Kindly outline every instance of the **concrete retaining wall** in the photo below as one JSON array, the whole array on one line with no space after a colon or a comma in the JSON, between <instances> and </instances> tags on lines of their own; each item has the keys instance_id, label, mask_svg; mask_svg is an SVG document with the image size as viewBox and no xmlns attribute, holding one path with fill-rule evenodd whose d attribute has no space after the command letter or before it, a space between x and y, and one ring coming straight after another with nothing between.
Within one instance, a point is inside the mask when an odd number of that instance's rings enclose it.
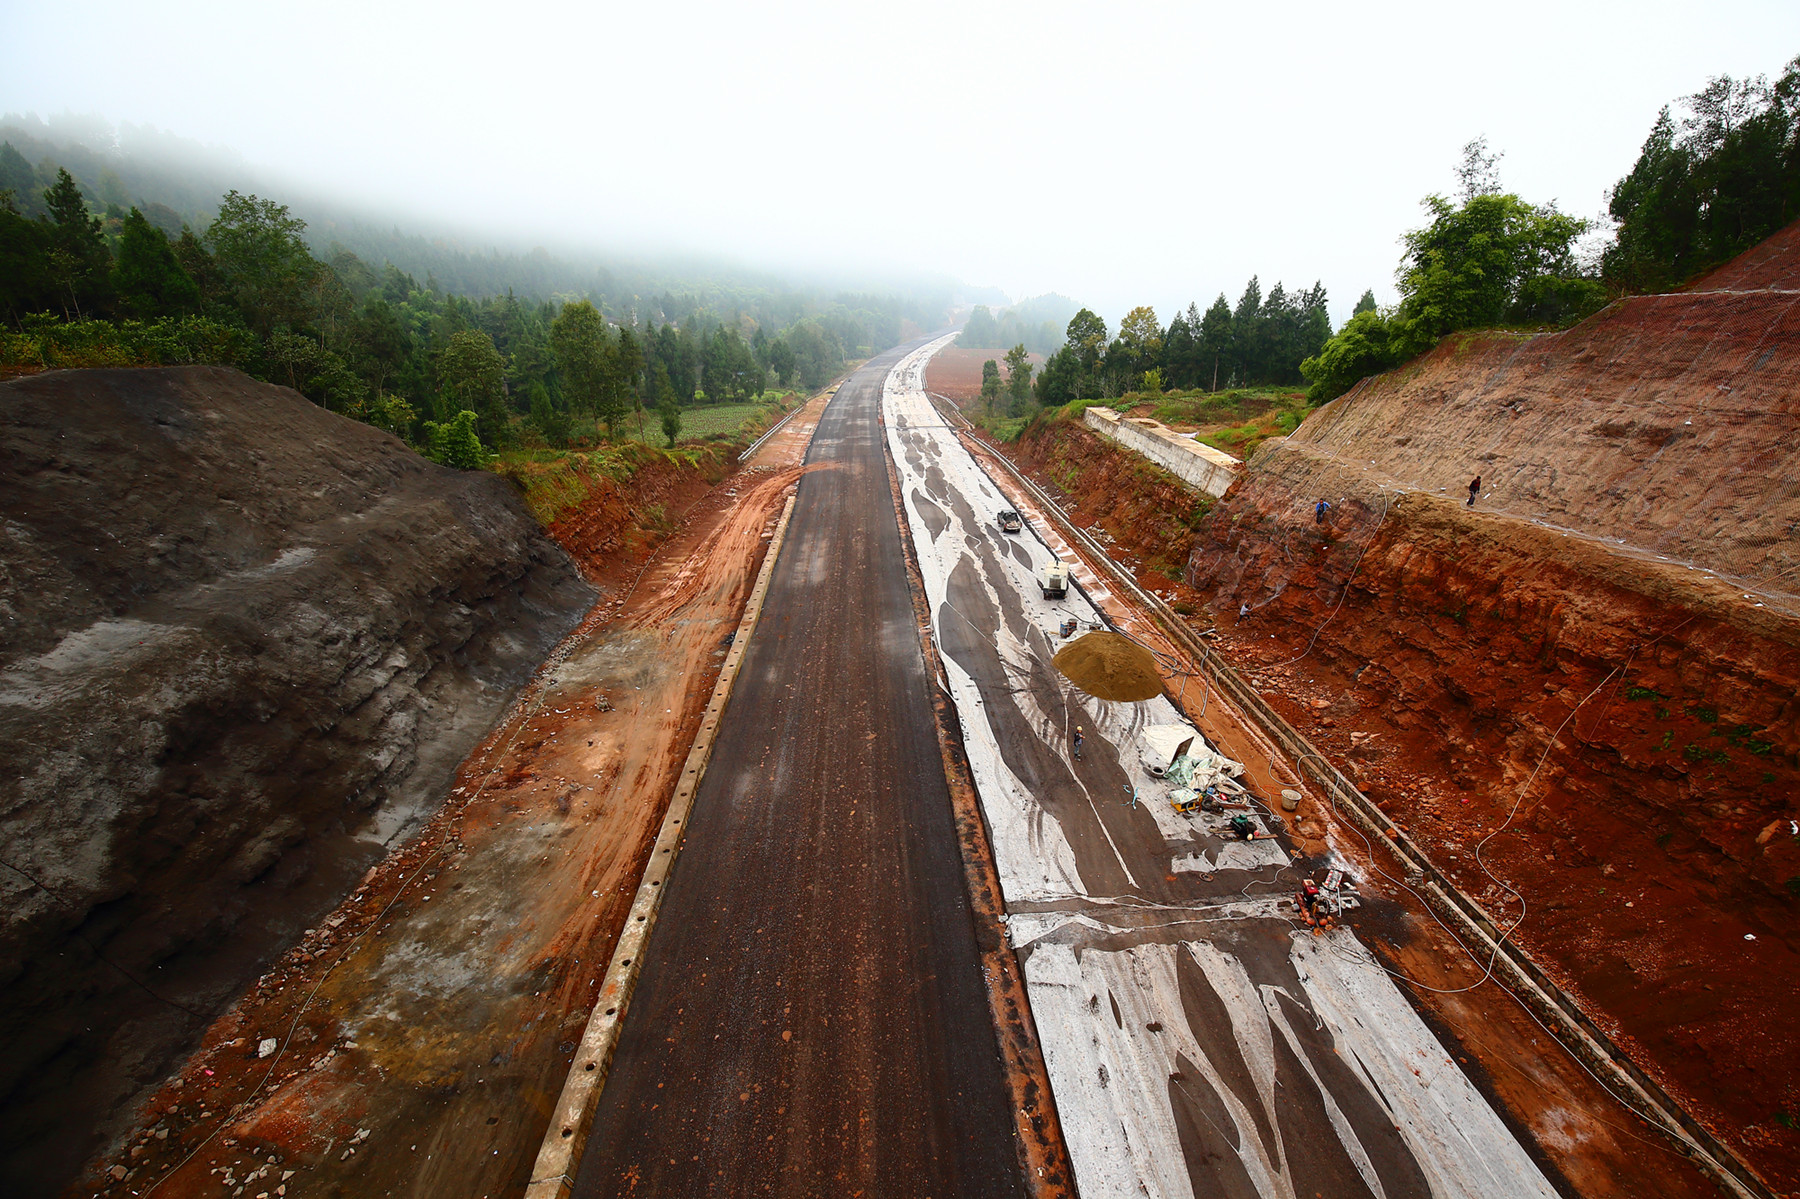
<instances>
[{"instance_id":1,"label":"concrete retaining wall","mask_svg":"<svg viewBox=\"0 0 1800 1199\"><path fill-rule=\"evenodd\" d=\"M1214 448L1175 433L1158 422L1145 418L1124 418L1108 408L1091 407L1084 411L1085 423L1102 436L1149 459L1198 492L1215 498L1223 494L1243 469L1243 463Z\"/></svg>"}]
</instances>

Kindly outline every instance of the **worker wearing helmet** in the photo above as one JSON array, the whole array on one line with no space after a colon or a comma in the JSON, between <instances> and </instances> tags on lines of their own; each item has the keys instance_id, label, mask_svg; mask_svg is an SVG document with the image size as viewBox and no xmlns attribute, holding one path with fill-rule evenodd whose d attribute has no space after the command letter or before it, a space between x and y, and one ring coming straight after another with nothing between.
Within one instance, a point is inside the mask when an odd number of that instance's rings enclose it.
<instances>
[{"instance_id":1,"label":"worker wearing helmet","mask_svg":"<svg viewBox=\"0 0 1800 1199\"><path fill-rule=\"evenodd\" d=\"M1076 760L1081 760L1081 750L1084 738L1083 731L1081 726L1076 726L1074 732L1072 741L1073 749L1073 755Z\"/></svg>"}]
</instances>

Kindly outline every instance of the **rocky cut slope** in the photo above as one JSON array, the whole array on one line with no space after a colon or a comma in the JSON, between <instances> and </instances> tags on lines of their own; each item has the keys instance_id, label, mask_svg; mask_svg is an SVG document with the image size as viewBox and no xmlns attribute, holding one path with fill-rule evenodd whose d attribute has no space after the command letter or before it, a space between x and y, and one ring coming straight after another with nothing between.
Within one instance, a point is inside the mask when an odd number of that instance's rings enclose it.
<instances>
[{"instance_id":1,"label":"rocky cut slope","mask_svg":"<svg viewBox=\"0 0 1800 1199\"><path fill-rule=\"evenodd\" d=\"M1466 888L1516 919L1522 892L1526 915L1517 936L1654 1073L1784 1190L1800 1184L1800 1047L1786 1031L1783 997L1800 988L1800 702L1800 225L1685 293L1628 299L1562 334L1463 336L1321 408L1283 443L1268 446L1204 523L1187 572L1240 660ZM1314 523L1319 498L1337 505L1328 524ZM1474 508L1463 503L1474 475L1484 488Z\"/></svg>"},{"instance_id":2,"label":"rocky cut slope","mask_svg":"<svg viewBox=\"0 0 1800 1199\"><path fill-rule=\"evenodd\" d=\"M56 372L0 384L0 990L0 1191L43 1194L71 1175L134 1098L232 997L442 799L451 772L553 645L590 606L594 593L499 477L433 466L394 438L231 370L201 368Z\"/></svg>"}]
</instances>

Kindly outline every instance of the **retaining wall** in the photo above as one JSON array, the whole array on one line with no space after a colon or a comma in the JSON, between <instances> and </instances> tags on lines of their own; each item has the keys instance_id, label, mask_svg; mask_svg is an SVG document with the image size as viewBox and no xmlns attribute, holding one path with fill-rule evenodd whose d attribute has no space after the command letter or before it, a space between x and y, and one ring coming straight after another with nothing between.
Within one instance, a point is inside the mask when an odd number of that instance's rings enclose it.
<instances>
[{"instance_id":1,"label":"retaining wall","mask_svg":"<svg viewBox=\"0 0 1800 1199\"><path fill-rule=\"evenodd\" d=\"M1085 423L1101 435L1151 460L1200 493L1216 498L1223 495L1242 470L1243 463L1216 449L1178 434L1158 422L1145 418L1125 418L1109 409L1090 406L1084 413Z\"/></svg>"}]
</instances>

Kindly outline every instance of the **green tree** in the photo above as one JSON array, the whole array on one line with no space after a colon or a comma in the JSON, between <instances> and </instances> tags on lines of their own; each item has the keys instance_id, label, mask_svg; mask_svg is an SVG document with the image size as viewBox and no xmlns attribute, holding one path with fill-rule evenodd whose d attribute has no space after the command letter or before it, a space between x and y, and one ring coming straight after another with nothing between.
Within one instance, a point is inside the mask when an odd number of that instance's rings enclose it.
<instances>
[{"instance_id":1,"label":"green tree","mask_svg":"<svg viewBox=\"0 0 1800 1199\"><path fill-rule=\"evenodd\" d=\"M1001 344L999 340L999 327L990 309L984 305L975 305L955 345L965 348L996 348Z\"/></svg>"},{"instance_id":2,"label":"green tree","mask_svg":"<svg viewBox=\"0 0 1800 1199\"><path fill-rule=\"evenodd\" d=\"M608 401L608 377L610 373L611 344L604 319L591 302L585 300L566 304L550 325L550 349L555 359L564 394L575 412L589 418L601 414Z\"/></svg>"},{"instance_id":3,"label":"green tree","mask_svg":"<svg viewBox=\"0 0 1800 1199\"><path fill-rule=\"evenodd\" d=\"M990 359L983 363L982 372L981 395L985 406L990 415L993 411L1001 391L1001 378L999 365L996 360Z\"/></svg>"},{"instance_id":4,"label":"green tree","mask_svg":"<svg viewBox=\"0 0 1800 1199\"><path fill-rule=\"evenodd\" d=\"M767 355L769 367L780 385L785 386L790 385L794 380L796 368L796 359L794 353L785 338L776 338L770 342Z\"/></svg>"},{"instance_id":5,"label":"green tree","mask_svg":"<svg viewBox=\"0 0 1800 1199\"><path fill-rule=\"evenodd\" d=\"M614 346L611 365L612 381L617 390L621 415L638 415L638 436L642 439L642 419L643 399L642 378L645 359L638 341L629 328L621 328Z\"/></svg>"},{"instance_id":6,"label":"green tree","mask_svg":"<svg viewBox=\"0 0 1800 1199\"><path fill-rule=\"evenodd\" d=\"M443 423L427 421L425 426L428 440L428 456L438 463L458 469L480 469L486 462L488 457L476 432L478 416L474 411L462 410L449 421Z\"/></svg>"},{"instance_id":7,"label":"green tree","mask_svg":"<svg viewBox=\"0 0 1800 1199\"><path fill-rule=\"evenodd\" d=\"M1390 368L1432 347L1441 337L1459 330L1509 324L1562 324L1600 308L1607 296L1599 282L1583 276L1574 260L1573 243L1587 227L1586 222L1559 212L1554 205L1533 206L1515 195L1482 190L1479 169L1464 166L1476 179L1478 191L1459 205L1435 194L1423 201L1433 220L1403 237L1407 252L1400 271L1401 302L1392 313L1359 310L1339 333L1300 365L1310 383L1309 398L1318 403L1342 393L1360 378Z\"/></svg>"},{"instance_id":8,"label":"green tree","mask_svg":"<svg viewBox=\"0 0 1800 1199\"><path fill-rule=\"evenodd\" d=\"M179 264L166 234L150 222L138 208L133 207L122 223L114 275L114 287L123 309L142 321L161 316L179 316L198 312L201 296L197 286Z\"/></svg>"},{"instance_id":9,"label":"green tree","mask_svg":"<svg viewBox=\"0 0 1800 1199\"><path fill-rule=\"evenodd\" d=\"M275 329L263 342L264 357L274 377L322 406L339 413L351 413L360 408L367 389L360 378L345 364L341 358L312 335L293 333L285 329Z\"/></svg>"},{"instance_id":10,"label":"green tree","mask_svg":"<svg viewBox=\"0 0 1800 1199\"><path fill-rule=\"evenodd\" d=\"M1360 315L1360 313L1377 311L1378 306L1372 290L1367 288L1353 308L1352 316Z\"/></svg>"},{"instance_id":11,"label":"green tree","mask_svg":"<svg viewBox=\"0 0 1800 1199\"><path fill-rule=\"evenodd\" d=\"M56 183L42 194L51 222L49 263L51 275L57 282L66 316L75 317L94 314L107 298L111 258L104 239L101 219L90 215L80 189L66 169L58 168Z\"/></svg>"},{"instance_id":12,"label":"green tree","mask_svg":"<svg viewBox=\"0 0 1800 1199\"><path fill-rule=\"evenodd\" d=\"M678 439L682 426L682 411L671 390L659 403L657 408L661 429L666 439L668 446L673 447Z\"/></svg>"},{"instance_id":13,"label":"green tree","mask_svg":"<svg viewBox=\"0 0 1800 1199\"><path fill-rule=\"evenodd\" d=\"M228 192L203 239L223 290L251 329L262 336L278 326L298 327L307 323L312 311L313 292L320 269L301 237L306 222L292 216L286 206L233 190Z\"/></svg>"},{"instance_id":14,"label":"green tree","mask_svg":"<svg viewBox=\"0 0 1800 1199\"><path fill-rule=\"evenodd\" d=\"M1341 395L1363 378L1389 369L1403 360L1397 349L1388 320L1376 309L1356 312L1339 333L1325 344L1318 354L1301 363L1301 371L1311 383L1309 398L1316 403Z\"/></svg>"},{"instance_id":15,"label":"green tree","mask_svg":"<svg viewBox=\"0 0 1800 1199\"><path fill-rule=\"evenodd\" d=\"M1008 371L1007 386L1009 401L1009 411L1011 415L1020 415L1030 400L1032 392L1032 368L1025 345L1021 342L1006 353L1005 362Z\"/></svg>"},{"instance_id":16,"label":"green tree","mask_svg":"<svg viewBox=\"0 0 1800 1199\"><path fill-rule=\"evenodd\" d=\"M412 352L412 335L392 305L378 295L370 295L352 326L350 337L353 355L363 375L377 394L382 393L389 379L399 371Z\"/></svg>"},{"instance_id":17,"label":"green tree","mask_svg":"<svg viewBox=\"0 0 1800 1199\"><path fill-rule=\"evenodd\" d=\"M487 446L499 447L509 443L510 419L504 403L505 381L505 363L488 334L480 330L468 329L454 333L437 358L437 372L444 398L458 410L472 410L478 413L480 438Z\"/></svg>"},{"instance_id":18,"label":"green tree","mask_svg":"<svg viewBox=\"0 0 1800 1199\"><path fill-rule=\"evenodd\" d=\"M557 407L547 387L541 382L533 382L529 388L529 422L550 445L560 447L567 446L571 431L571 422L568 412Z\"/></svg>"},{"instance_id":19,"label":"green tree","mask_svg":"<svg viewBox=\"0 0 1800 1199\"><path fill-rule=\"evenodd\" d=\"M1253 274L1231 315L1227 360L1229 365L1228 387L1246 383L1260 373L1261 361L1259 330L1263 304L1259 277Z\"/></svg>"},{"instance_id":20,"label":"green tree","mask_svg":"<svg viewBox=\"0 0 1800 1199\"><path fill-rule=\"evenodd\" d=\"M1076 398L1082 375L1079 359L1073 347L1065 344L1048 358L1036 379L1035 390L1038 401L1047 407L1064 405Z\"/></svg>"},{"instance_id":21,"label":"green tree","mask_svg":"<svg viewBox=\"0 0 1800 1199\"><path fill-rule=\"evenodd\" d=\"M1603 276L1614 287L1632 291L1667 290L1725 262L1800 217L1800 60L1797 56L1773 85L1761 76L1746 81L1717 76L1701 91L1680 101L1686 115L1678 121L1667 106L1659 114L1631 172L1613 188L1608 212L1619 222L1614 242L1603 252Z\"/></svg>"},{"instance_id":22,"label":"green tree","mask_svg":"<svg viewBox=\"0 0 1800 1199\"><path fill-rule=\"evenodd\" d=\"M810 390L821 388L844 367L844 345L835 333L823 327L817 320L808 319L796 323L785 332L784 338L794 353L799 380L803 386Z\"/></svg>"},{"instance_id":23,"label":"green tree","mask_svg":"<svg viewBox=\"0 0 1800 1199\"><path fill-rule=\"evenodd\" d=\"M0 196L0 314L9 324L18 325L28 313L44 312L64 304L64 291L51 268L51 227L41 221L29 219L19 211L10 196Z\"/></svg>"},{"instance_id":24,"label":"green tree","mask_svg":"<svg viewBox=\"0 0 1800 1199\"><path fill-rule=\"evenodd\" d=\"M203 302L215 308L225 300L225 289L215 262L198 236L190 229L184 228L171 245L178 265L198 287Z\"/></svg>"},{"instance_id":25,"label":"green tree","mask_svg":"<svg viewBox=\"0 0 1800 1199\"><path fill-rule=\"evenodd\" d=\"M1118 339L1139 359L1153 358L1160 349L1162 340L1162 331L1153 307L1141 306L1132 309L1121 322Z\"/></svg>"},{"instance_id":26,"label":"green tree","mask_svg":"<svg viewBox=\"0 0 1800 1199\"><path fill-rule=\"evenodd\" d=\"M1575 240L1589 227L1584 220L1559 212L1554 205L1534 206L1511 194L1481 194L1458 206L1441 196L1429 196L1424 203L1433 218L1425 227L1408 232L1403 239L1407 253L1399 283L1403 298L1396 319L1402 350L1408 357L1427 349L1448 332L1530 320L1530 308L1543 300L1544 287L1528 292L1526 284L1541 277L1573 278L1580 274L1572 253Z\"/></svg>"},{"instance_id":27,"label":"green tree","mask_svg":"<svg viewBox=\"0 0 1800 1199\"><path fill-rule=\"evenodd\" d=\"M1108 331L1104 320L1088 309L1082 308L1068 323L1065 334L1066 343L1073 351L1080 367L1083 371L1091 374L1097 371L1101 357L1108 343Z\"/></svg>"},{"instance_id":28,"label":"green tree","mask_svg":"<svg viewBox=\"0 0 1800 1199\"><path fill-rule=\"evenodd\" d=\"M1222 291L1201 319L1199 336L1201 368L1208 372L1209 390L1217 391L1222 367L1228 378L1231 368L1228 361L1231 346L1232 312L1225 295Z\"/></svg>"}]
</instances>

